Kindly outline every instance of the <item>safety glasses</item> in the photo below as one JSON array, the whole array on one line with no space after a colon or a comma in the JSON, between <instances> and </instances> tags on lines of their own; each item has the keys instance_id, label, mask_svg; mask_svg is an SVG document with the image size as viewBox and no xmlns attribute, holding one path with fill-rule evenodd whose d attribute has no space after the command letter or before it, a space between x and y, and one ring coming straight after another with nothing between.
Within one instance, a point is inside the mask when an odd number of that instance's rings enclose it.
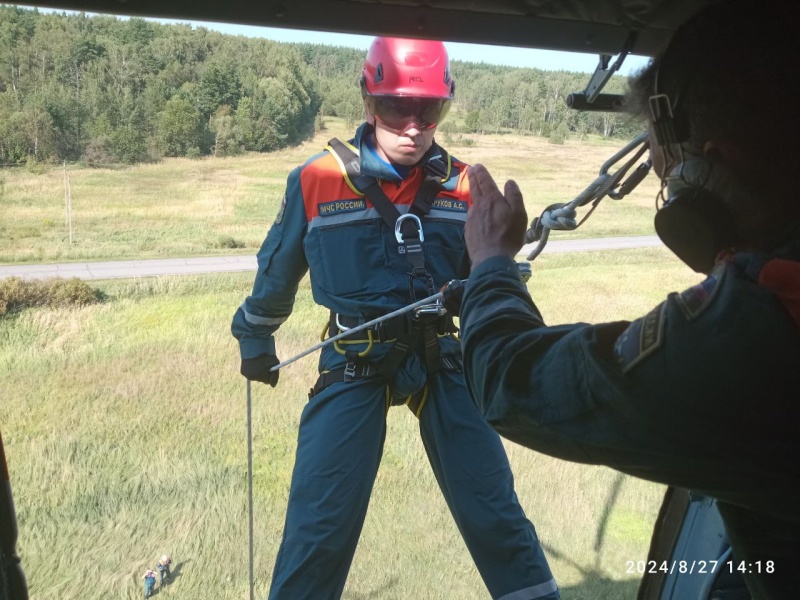
<instances>
[{"instance_id":1,"label":"safety glasses","mask_svg":"<svg viewBox=\"0 0 800 600\"><path fill-rule=\"evenodd\" d=\"M368 110L383 126L397 133L402 133L412 121L423 131L433 129L442 121L449 111L452 103L451 99L445 98L406 97L398 96L371 96L367 95L365 99Z\"/></svg>"}]
</instances>

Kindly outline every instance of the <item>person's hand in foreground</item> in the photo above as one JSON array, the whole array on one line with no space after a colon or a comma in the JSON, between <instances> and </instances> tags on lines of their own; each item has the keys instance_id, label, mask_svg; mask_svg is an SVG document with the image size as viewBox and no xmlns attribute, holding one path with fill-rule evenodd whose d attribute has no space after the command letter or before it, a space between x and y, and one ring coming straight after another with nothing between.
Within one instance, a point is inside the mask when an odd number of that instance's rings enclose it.
<instances>
[{"instance_id":1,"label":"person's hand in foreground","mask_svg":"<svg viewBox=\"0 0 800 600\"><path fill-rule=\"evenodd\" d=\"M513 259L522 247L527 224L527 215L523 202L522 195L516 183L510 179L506 183L502 194L486 168L479 163L469 169L469 183L473 204L468 214L465 229L467 249L472 261L472 269L489 258L497 256L508 256Z\"/></svg>"}]
</instances>

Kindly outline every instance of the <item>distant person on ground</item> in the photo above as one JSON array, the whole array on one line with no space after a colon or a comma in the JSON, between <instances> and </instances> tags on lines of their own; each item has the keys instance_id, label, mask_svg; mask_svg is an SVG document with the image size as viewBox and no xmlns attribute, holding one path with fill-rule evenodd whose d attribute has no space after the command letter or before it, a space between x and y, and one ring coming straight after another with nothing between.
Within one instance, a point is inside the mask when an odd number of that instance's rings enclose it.
<instances>
[{"instance_id":1,"label":"distant person on ground","mask_svg":"<svg viewBox=\"0 0 800 600\"><path fill-rule=\"evenodd\" d=\"M148 569L145 573L143 577L144 583L144 596L146 599L153 596L156 582L156 573L152 569Z\"/></svg>"},{"instance_id":2,"label":"distant person on ground","mask_svg":"<svg viewBox=\"0 0 800 600\"><path fill-rule=\"evenodd\" d=\"M160 585L164 583L165 580L168 581L170 580L170 567L173 560L167 555L162 555L157 564L157 568L159 575L159 581Z\"/></svg>"},{"instance_id":3,"label":"distant person on ground","mask_svg":"<svg viewBox=\"0 0 800 600\"><path fill-rule=\"evenodd\" d=\"M658 235L685 262L708 278L688 290L672 294L641 319L593 325L582 323L548 326L516 273L514 258L521 247L527 218L518 186L509 180L502 194L486 170L477 164L470 172L470 188L475 202L465 229L473 267L462 302L461 320L465 367L469 389L489 423L506 438L544 453L574 461L606 465L635 476L715 496L732 545L734 569L742 571L753 598L798 598L797 565L800 561L800 319L800 213L794 151L799 131L796 95L799 71L788 63L798 57L797 3L729 2L707 8L677 31L670 44L633 82L630 103L649 123L652 160L666 199L655 216ZM564 295L576 294L576 288L564 287Z\"/></svg>"},{"instance_id":4,"label":"distant person on ground","mask_svg":"<svg viewBox=\"0 0 800 600\"><path fill-rule=\"evenodd\" d=\"M331 311L326 333L331 336L435 294L447 281L468 276L470 266L464 241L464 225L471 200L467 183L468 166L447 154L434 140L435 129L448 112L455 92L446 49L441 42L376 37L368 52L360 79L366 119L349 142L332 140L326 151L313 157L290 174L282 206L258 255L258 270L253 291L233 317L232 331L240 343L243 376L276 386L279 374L269 369L279 363L273 335L290 314L299 283L309 269L314 300ZM322 349L318 377L302 415L282 543L275 564L269 599L299 600L340 598L360 535L383 450L388 408L405 403L419 420L420 433L435 477L491 597L506 600L555 599L560 595L534 529L517 500L511 470L499 436L485 423L466 391L454 321L441 304L433 303ZM447 569L447 563L433 561L428 568Z\"/></svg>"}]
</instances>

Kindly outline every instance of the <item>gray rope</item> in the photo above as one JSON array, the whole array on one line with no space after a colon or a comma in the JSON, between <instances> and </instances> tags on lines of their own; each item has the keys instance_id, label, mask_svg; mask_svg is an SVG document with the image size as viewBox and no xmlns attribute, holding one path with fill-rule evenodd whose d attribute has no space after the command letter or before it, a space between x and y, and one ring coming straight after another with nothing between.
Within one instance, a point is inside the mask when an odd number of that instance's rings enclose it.
<instances>
[{"instance_id":1,"label":"gray rope","mask_svg":"<svg viewBox=\"0 0 800 600\"><path fill-rule=\"evenodd\" d=\"M254 529L253 506L253 479L252 456L252 409L251 382L248 378L246 385L247 407L247 462L248 472L247 476L248 482L248 506L249 528L249 580L250 600L255 600L254 581Z\"/></svg>"},{"instance_id":2,"label":"gray rope","mask_svg":"<svg viewBox=\"0 0 800 600\"><path fill-rule=\"evenodd\" d=\"M619 183L631 167L647 149L647 132L637 136L623 148L615 154L602 165L599 176L570 202L554 204L546 208L540 217L534 219L524 238L525 243L538 242L527 257L528 262L534 260L542 251L547 242L550 230L574 230L587 218L588 214L578 223L577 218L577 208L594 202L591 212L603 197L610 194ZM613 174L608 174L608 169L625 156L638 147L632 158Z\"/></svg>"}]
</instances>

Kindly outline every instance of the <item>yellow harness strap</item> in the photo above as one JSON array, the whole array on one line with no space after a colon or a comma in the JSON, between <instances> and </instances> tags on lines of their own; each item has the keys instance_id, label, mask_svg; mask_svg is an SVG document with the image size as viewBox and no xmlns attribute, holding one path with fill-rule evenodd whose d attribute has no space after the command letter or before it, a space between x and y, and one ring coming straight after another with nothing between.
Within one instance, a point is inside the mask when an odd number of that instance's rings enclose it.
<instances>
[{"instance_id":1,"label":"yellow harness strap","mask_svg":"<svg viewBox=\"0 0 800 600\"><path fill-rule=\"evenodd\" d=\"M325 148L336 160L345 181L349 188L359 197L363 197L364 193L360 192L352 182L348 174L347 169L342 159L329 143ZM360 156L359 150L349 142L339 142L349 148L356 156Z\"/></svg>"}]
</instances>

